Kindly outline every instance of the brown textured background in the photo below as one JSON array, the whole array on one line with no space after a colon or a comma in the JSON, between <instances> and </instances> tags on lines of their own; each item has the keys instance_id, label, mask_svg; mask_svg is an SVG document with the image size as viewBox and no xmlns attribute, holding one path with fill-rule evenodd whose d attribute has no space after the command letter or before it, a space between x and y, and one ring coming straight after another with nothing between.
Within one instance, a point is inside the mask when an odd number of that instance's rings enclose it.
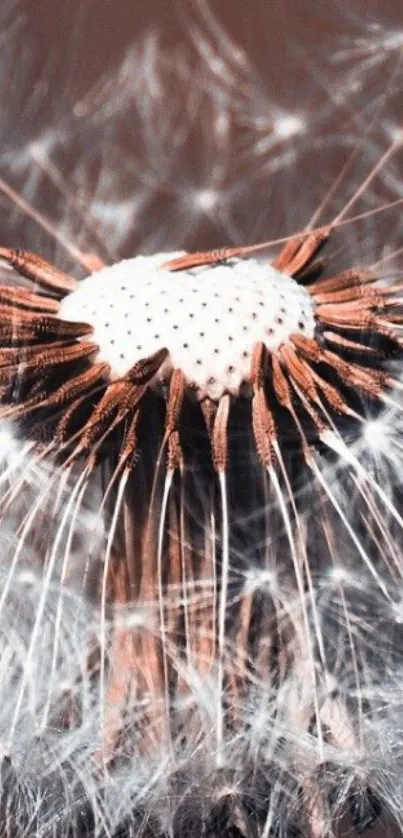
<instances>
[{"instance_id":1,"label":"brown textured background","mask_svg":"<svg viewBox=\"0 0 403 838\"><path fill-rule=\"evenodd\" d=\"M98 187L110 179L109 211L123 199L136 206L138 188L153 166L153 198L139 204L135 221L126 214L118 231L96 219L101 238L119 242L119 255L129 255L143 246L150 250L160 245L198 247L281 236L305 224L360 141L364 146L330 207L337 211L388 144L386 125L401 118L401 78L398 46L379 47L379 63L370 65L378 38L388 43L403 24L403 9L394 1L356 0L352 3L306 0L274 2L259 0L214 0L208 6L226 37L212 37L206 26L197 0L67 0L63 3L52 0L22 0L7 12L9 0L4 1L5 28L20 16L20 25L8 40L14 44L3 72L3 127L0 131L0 149L7 151L0 171L58 225L63 221L72 237L80 238L81 226L71 221L72 214L29 158L30 141L38 141L63 172L71 189L89 217ZM200 212L195 224L187 205L192 188L208 182L218 144L211 133L211 96L229 119L226 158L219 183L220 205L212 212ZM152 79L153 71L162 82L162 96L153 102L155 123L149 130L157 138L166 115L172 126L154 152L140 127L147 123L147 114L139 109L141 90L127 103L122 93L138 77L149 75L148 96L155 86ZM193 85L204 89L205 95L169 177L162 177L163 160L178 123L185 120L182 110ZM136 55L123 85L98 92L108 77L113 78L130 50L141 51L141 44L158 35L160 48L172 63L169 71L162 62L150 71ZM306 132L262 154L256 144L270 134L270 111L302 115ZM199 54L197 29L204 33L228 71L228 55L239 45L249 66L232 67L231 91L211 69L211 59ZM14 215L8 229L6 201L3 219L4 234L16 244L39 245L51 255L50 237L40 235L34 225ZM342 246L349 243L379 258L379 252L357 227L347 230ZM396 199L396 184L381 182L375 199ZM195 73L178 79L172 69L174 60L185 60ZM395 212L387 234L400 233L400 219ZM120 111L111 115L104 105L121 100ZM230 104L237 94L241 103L234 117ZM368 143L364 135L372 118L375 124ZM371 239L381 227L380 216L371 227ZM369 209L374 203L364 200L356 209ZM390 170L397 183L401 165ZM262 113L265 125L250 124ZM222 205L231 217L223 219ZM244 96L245 79L250 90Z\"/></svg>"}]
</instances>

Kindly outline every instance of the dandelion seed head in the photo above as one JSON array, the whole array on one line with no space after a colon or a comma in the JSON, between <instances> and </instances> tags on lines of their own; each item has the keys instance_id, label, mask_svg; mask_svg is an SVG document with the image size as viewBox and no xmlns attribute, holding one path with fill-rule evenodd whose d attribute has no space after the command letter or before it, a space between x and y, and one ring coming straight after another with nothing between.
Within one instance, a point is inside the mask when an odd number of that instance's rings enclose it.
<instances>
[{"instance_id":1,"label":"dandelion seed head","mask_svg":"<svg viewBox=\"0 0 403 838\"><path fill-rule=\"evenodd\" d=\"M365 419L361 427L361 432L354 447L362 466L370 470L382 468L384 475L383 480L386 491L393 490L393 486L400 481L400 454L402 450L401 441L402 422L399 407L399 403L396 399L396 405L388 407L375 416Z\"/></svg>"},{"instance_id":2,"label":"dandelion seed head","mask_svg":"<svg viewBox=\"0 0 403 838\"><path fill-rule=\"evenodd\" d=\"M44 207L57 236L111 265L67 291L56 316L93 327L99 350L72 363L58 354L59 333L20 347L13 334L22 311L14 309L4 351L2 412L17 422L17 431L0 422L2 556L0 625L1 743L17 776L2 787L6 835L75 836L276 836L337 834L338 814L352 809L358 832L376 816L375 794L401 819L402 619L400 495L401 463L398 343L391 347L392 360L376 350L394 321L396 296L376 302L381 285L358 269L352 283L337 272L392 256L402 240L398 213L335 227L332 250L302 268L298 253L292 273L248 258L171 271L162 267L174 254L118 261L129 254L283 238L289 233L321 227L344 207L380 156L383 140L400 140L399 111L392 114L376 98L389 57L396 62L401 30L359 26L363 37L344 42L344 52L326 37L309 52L309 90L286 83L286 97L231 38L205 1L190 4L184 23L198 54L168 50L156 33L136 40L117 72L108 73L66 113L57 90L60 124L33 137L17 137L6 105L4 124L11 125L12 151L4 157L2 175L36 207ZM139 360L165 345L171 356L146 383L165 385L134 404L143 386L118 380ZM366 211L402 194L396 158L361 195ZM47 243L17 232L17 213L3 213L3 243L42 252ZM260 337L265 345L249 389L251 349ZM212 454L221 448L228 429L228 455L218 479ZM187 397L189 386L219 403L199 405ZM6 283L19 284L12 268L3 268ZM87 340L78 331L73 343L81 353ZM46 461L43 440L55 449ZM230 423L219 402L224 392ZM226 397L249 392L253 400ZM28 365L32 346L39 355Z\"/></svg>"},{"instance_id":3,"label":"dandelion seed head","mask_svg":"<svg viewBox=\"0 0 403 838\"><path fill-rule=\"evenodd\" d=\"M199 397L218 398L226 391L236 395L242 384L250 382L251 357L255 343L262 342L269 351L274 351L296 331L313 338L315 328L314 305L308 292L293 279L269 265L254 259L235 260L231 263L187 270L177 274L162 268L168 256L159 254L151 257L137 257L96 272L82 282L61 304L59 315L69 321L88 322L93 328L92 338L99 347L99 360L109 363L113 379L125 375L135 363L164 347L169 350L169 357L160 374L162 378L174 367L182 370L189 386L195 388Z\"/></svg>"},{"instance_id":4,"label":"dandelion seed head","mask_svg":"<svg viewBox=\"0 0 403 838\"><path fill-rule=\"evenodd\" d=\"M279 114L275 120L273 126L274 132L280 139L288 139L297 135L303 134L306 130L306 122L303 117L295 114Z\"/></svg>"},{"instance_id":5,"label":"dandelion seed head","mask_svg":"<svg viewBox=\"0 0 403 838\"><path fill-rule=\"evenodd\" d=\"M363 437L366 443L371 450L380 452L384 447L387 439L388 425L382 417L374 419L365 422L363 432Z\"/></svg>"},{"instance_id":6,"label":"dandelion seed head","mask_svg":"<svg viewBox=\"0 0 403 838\"><path fill-rule=\"evenodd\" d=\"M398 624L402 624L403 626L403 600L401 599L397 602L393 603L393 613L395 621Z\"/></svg>"},{"instance_id":7,"label":"dandelion seed head","mask_svg":"<svg viewBox=\"0 0 403 838\"><path fill-rule=\"evenodd\" d=\"M353 584L354 580L354 575L352 574L350 569L342 565L336 565L329 569L328 578L330 585L349 585Z\"/></svg>"},{"instance_id":8,"label":"dandelion seed head","mask_svg":"<svg viewBox=\"0 0 403 838\"><path fill-rule=\"evenodd\" d=\"M207 214L211 213L215 208L220 196L218 191L211 188L206 188L194 192L193 194L189 196L189 201L195 205L198 209Z\"/></svg>"},{"instance_id":9,"label":"dandelion seed head","mask_svg":"<svg viewBox=\"0 0 403 838\"><path fill-rule=\"evenodd\" d=\"M18 573L17 582L25 586L34 586L37 582L37 578L35 574L32 570L25 569Z\"/></svg>"},{"instance_id":10,"label":"dandelion seed head","mask_svg":"<svg viewBox=\"0 0 403 838\"><path fill-rule=\"evenodd\" d=\"M20 447L19 443L18 443L12 430L12 426L5 423L3 423L0 428L0 462L10 458L10 454L17 455Z\"/></svg>"},{"instance_id":11,"label":"dandelion seed head","mask_svg":"<svg viewBox=\"0 0 403 838\"><path fill-rule=\"evenodd\" d=\"M156 607L153 607L140 606L127 608L121 613L118 612L115 619L116 624L120 630L129 630L143 629L150 632L158 630L158 617Z\"/></svg>"},{"instance_id":12,"label":"dandelion seed head","mask_svg":"<svg viewBox=\"0 0 403 838\"><path fill-rule=\"evenodd\" d=\"M254 593L258 591L267 591L273 593L278 589L278 580L274 571L269 569L263 568L251 567L246 571L245 576L244 590L246 594L250 593Z\"/></svg>"},{"instance_id":13,"label":"dandelion seed head","mask_svg":"<svg viewBox=\"0 0 403 838\"><path fill-rule=\"evenodd\" d=\"M403 141L403 126L387 121L385 124L385 130L389 139L393 142L399 143Z\"/></svg>"}]
</instances>

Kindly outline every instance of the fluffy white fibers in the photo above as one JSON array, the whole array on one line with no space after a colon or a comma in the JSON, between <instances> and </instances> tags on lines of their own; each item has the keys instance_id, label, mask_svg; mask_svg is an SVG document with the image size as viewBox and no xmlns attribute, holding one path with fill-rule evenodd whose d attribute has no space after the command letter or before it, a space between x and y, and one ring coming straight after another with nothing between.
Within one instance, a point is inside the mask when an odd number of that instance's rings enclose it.
<instances>
[{"instance_id":1,"label":"fluffy white fibers","mask_svg":"<svg viewBox=\"0 0 403 838\"><path fill-rule=\"evenodd\" d=\"M164 385L148 399L139 433L142 442L130 471L118 472L118 441L112 440L102 460L60 460L51 434L34 442L29 419L17 428L0 409L0 832L10 838L127 838L328 838L380 828L379 835L403 834L403 484L402 361L375 334L363 361L376 377L381 367L393 376L395 388L376 400L347 385L350 414L323 399L327 431L308 433L310 457L304 456L284 415L278 427L273 464L263 468L254 446L248 397L241 394L253 341L265 336L274 352L293 330L316 336L312 301L304 286L270 266L287 236L333 223L335 230L318 268L327 278L358 265L377 273L377 291L401 282L401 54L403 36L391 15L382 23L369 4L337 13L306 0L286 16L262 3L233 5L239 18L201 0L162 10L160 21L144 10L146 27L135 19L133 4L69 3L52 22L44 2L7 4L0 11L0 153L1 245L36 251L83 281L62 303L61 316L94 325L101 360L111 364L114 378L158 347L161 330L192 388L183 423L183 458L174 472L166 467ZM271 243L263 257L182 272L164 305L161 289L170 278L154 270L155 255L261 242ZM229 425L229 466L214 472L200 400L218 398L229 392L237 405ZM25 281L2 262L1 292ZM12 397L17 405L25 390L23 351ZM260 298L264 304L251 337L245 335ZM357 361L358 329L345 356ZM389 311L384 320L401 334L401 322ZM121 38L112 56L113 27L120 23ZM336 369L326 383L339 383Z\"/></svg>"}]
</instances>

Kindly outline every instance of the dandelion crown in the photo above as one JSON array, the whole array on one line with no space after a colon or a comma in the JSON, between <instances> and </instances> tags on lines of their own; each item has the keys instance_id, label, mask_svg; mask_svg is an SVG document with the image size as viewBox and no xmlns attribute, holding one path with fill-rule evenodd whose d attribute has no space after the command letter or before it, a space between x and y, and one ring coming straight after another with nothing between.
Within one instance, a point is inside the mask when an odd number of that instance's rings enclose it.
<instances>
[{"instance_id":1,"label":"dandelion crown","mask_svg":"<svg viewBox=\"0 0 403 838\"><path fill-rule=\"evenodd\" d=\"M104 269L81 282L77 290L64 299L58 315L65 320L90 322L94 329L93 338L99 347L97 360L108 362L113 379L124 376L134 364L165 346L169 352L169 360L165 364L165 370L179 369L183 371L187 385L195 389L199 399L206 397L217 399L226 392L238 395L241 385L250 381L250 363L254 345L260 342L273 352L294 333L300 331L312 338L314 334L313 304L308 292L289 277L263 262L234 259L221 264L177 271L174 275L163 264L171 259L166 255L154 257L138 257Z\"/></svg>"},{"instance_id":2,"label":"dandelion crown","mask_svg":"<svg viewBox=\"0 0 403 838\"><path fill-rule=\"evenodd\" d=\"M230 399L244 392L252 395L252 423L259 454L268 466L276 433L272 404L265 391L265 379L272 382L276 404L288 411L295 424L306 456L308 452L303 428L295 411L298 404L320 432L333 427L321 399L336 413L355 415L343 388L350 387L384 400L386 389L398 384L381 368L369 368L361 359L345 360L343 350L378 357L382 350L367 344L364 335L376 336L399 348L401 340L392 327L400 323L400 285L379 286L374 275L363 270L348 270L332 278L318 279L313 257L331 232L327 229L290 240L273 265L249 257L243 248L206 253L139 257L99 270L78 284L33 255L3 249L0 255L39 286L40 293L2 288L2 369L4 416L21 420L30 419L33 433L39 413L41 435L48 424L62 450L72 446L70 458L92 453L92 445L99 451L108 435L124 425L126 429L122 443L123 461L135 453L134 437L129 448L127 422L137 419L146 390L158 383L167 387L166 439L169 446L174 434L178 454L181 405L186 392L194 392L203 409L225 411L227 424ZM321 372L325 366L336 372L343 386L338 388ZM16 376L27 383L15 405ZM226 429L221 426L219 447L226 446ZM82 404L93 405L88 417L82 418ZM67 374L62 383L58 377L65 367ZM213 449L215 422L211 424ZM50 409L45 419L42 410Z\"/></svg>"}]
</instances>

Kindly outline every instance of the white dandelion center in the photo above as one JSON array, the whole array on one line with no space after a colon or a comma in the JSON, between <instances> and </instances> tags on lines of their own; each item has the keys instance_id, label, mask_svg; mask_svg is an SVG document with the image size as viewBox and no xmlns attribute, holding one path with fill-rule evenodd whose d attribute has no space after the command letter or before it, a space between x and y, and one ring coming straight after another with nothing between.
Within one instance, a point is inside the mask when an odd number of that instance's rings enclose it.
<instances>
[{"instance_id":1,"label":"white dandelion center","mask_svg":"<svg viewBox=\"0 0 403 838\"><path fill-rule=\"evenodd\" d=\"M91 337L99 347L97 360L109 363L112 379L123 377L136 362L166 347L170 354L159 376L165 377L174 367L182 370L189 386L195 389L199 398L207 396L217 400L225 391L237 396L242 385L249 383L252 348L260 341L273 353L297 331L312 339L315 329L314 304L309 293L292 278L278 271L268 263L254 259L234 259L225 263L172 272L161 266L179 254L160 254L155 256L139 256L100 270L83 280L75 291L65 298L60 307L59 316L66 320L91 324L94 331Z\"/></svg>"}]
</instances>

